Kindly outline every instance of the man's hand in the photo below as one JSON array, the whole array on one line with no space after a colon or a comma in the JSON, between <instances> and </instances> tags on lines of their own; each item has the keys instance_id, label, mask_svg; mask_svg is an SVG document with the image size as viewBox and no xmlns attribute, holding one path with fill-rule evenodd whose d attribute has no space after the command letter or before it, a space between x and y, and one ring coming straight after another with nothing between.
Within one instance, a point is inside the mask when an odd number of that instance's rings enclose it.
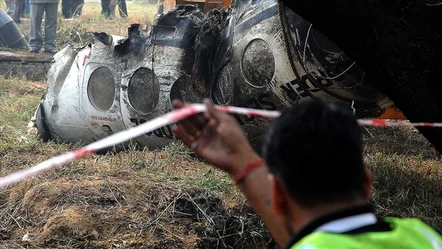
<instances>
[{"instance_id":1,"label":"man's hand","mask_svg":"<svg viewBox=\"0 0 442 249\"><path fill-rule=\"evenodd\" d=\"M175 134L184 144L192 149L196 152L208 162L218 168L227 172L232 176L236 175L249 163L259 157L252 149L240 126L233 117L225 113L216 110L210 100L206 99L203 101L207 107L207 111L203 114L196 115L180 122L174 129ZM173 103L174 108L178 109L186 106L180 101L176 99Z\"/></svg>"},{"instance_id":2,"label":"man's hand","mask_svg":"<svg viewBox=\"0 0 442 249\"><path fill-rule=\"evenodd\" d=\"M252 149L240 126L233 117L225 113L217 111L207 98L204 102L207 107L207 111L203 114L196 115L180 122L174 129L175 134L186 145L194 150L208 162L218 168L227 172L234 178L249 164L260 158ZM261 217L279 245L285 245L290 237L290 233L286 228L285 223L280 216L273 212L273 207L268 203L271 199L271 187L268 178L268 173L266 167L260 167L249 173L247 178L239 184L239 187L259 216ZM185 106L182 102L176 100L173 104L176 110Z\"/></svg>"}]
</instances>

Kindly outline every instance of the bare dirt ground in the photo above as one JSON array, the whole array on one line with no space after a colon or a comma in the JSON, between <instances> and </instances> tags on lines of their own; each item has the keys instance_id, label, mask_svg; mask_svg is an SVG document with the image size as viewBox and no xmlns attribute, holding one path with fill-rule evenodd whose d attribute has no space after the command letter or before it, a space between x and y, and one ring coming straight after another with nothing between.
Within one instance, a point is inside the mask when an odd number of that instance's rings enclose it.
<instances>
[{"instance_id":1,"label":"bare dirt ground","mask_svg":"<svg viewBox=\"0 0 442 249\"><path fill-rule=\"evenodd\" d=\"M174 143L160 151L138 150L130 146L124 152L90 156L33 178L0 190L0 248L237 248L276 248L264 226L228 177L206 165L179 143ZM364 128L365 152L365 162L374 175L374 181L372 202L381 216L419 217L442 233L442 162L440 156L424 138L414 129L406 128ZM0 79L0 171L2 176L33 165L81 146L81 144L70 144L44 143L35 138L35 130L28 130L27 125L45 88L45 82L31 82L18 77L10 79ZM113 34L125 35L129 23L149 23L156 9L140 3L129 4L129 20L118 19L107 20L99 16L99 3L88 3L80 19L61 21L58 42L60 48L66 43L87 44L91 36L90 31L106 31ZM26 37L28 24L25 19L20 26Z\"/></svg>"},{"instance_id":2,"label":"bare dirt ground","mask_svg":"<svg viewBox=\"0 0 442 249\"><path fill-rule=\"evenodd\" d=\"M224 248L246 248L267 247L271 240L254 213L245 203L221 198L225 194L215 195L203 185L185 184L186 179L178 174L167 173L166 166L160 166L164 161L168 161L173 169L181 172L192 171L196 174L212 174L201 163L179 155L171 157L171 152L130 152L106 156L97 156L26 182L17 184L1 193L1 207L0 215L2 223L0 246L11 248L24 248L31 246L38 248ZM229 191L230 187L212 186L208 183L209 187L221 188L218 191ZM138 164L131 164L130 158L137 157ZM34 156L46 152L36 148ZM159 163L152 163L152 159Z\"/></svg>"}]
</instances>

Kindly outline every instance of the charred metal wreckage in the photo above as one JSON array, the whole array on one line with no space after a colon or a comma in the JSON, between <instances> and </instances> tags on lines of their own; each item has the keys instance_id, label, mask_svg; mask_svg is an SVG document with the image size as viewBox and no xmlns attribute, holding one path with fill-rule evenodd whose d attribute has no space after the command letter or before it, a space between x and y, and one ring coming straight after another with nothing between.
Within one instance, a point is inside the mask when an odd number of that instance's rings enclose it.
<instances>
[{"instance_id":1,"label":"charred metal wreckage","mask_svg":"<svg viewBox=\"0 0 442 249\"><path fill-rule=\"evenodd\" d=\"M363 71L333 43L313 28L311 24L275 0L253 0L249 1L233 1L231 7L224 11L214 10L204 15L195 5L178 6L170 12L157 16L149 33L145 35L139 25L132 25L126 38L99 33L95 33L95 43L81 48L67 47L54 56L55 61L48 74L48 86L36 113L36 122L41 138L71 142L82 141L89 143L114 133L140 124L172 110L171 100L178 98L191 102L200 102L205 97L209 97L217 104L273 110L285 109L308 98L314 97L343 102L355 108L357 117L378 117L393 103L385 96L365 84ZM252 142L259 142L271 120L251 117L235 116ZM165 127L135 139L138 144L154 148L164 146L174 138L171 127Z\"/></svg>"}]
</instances>

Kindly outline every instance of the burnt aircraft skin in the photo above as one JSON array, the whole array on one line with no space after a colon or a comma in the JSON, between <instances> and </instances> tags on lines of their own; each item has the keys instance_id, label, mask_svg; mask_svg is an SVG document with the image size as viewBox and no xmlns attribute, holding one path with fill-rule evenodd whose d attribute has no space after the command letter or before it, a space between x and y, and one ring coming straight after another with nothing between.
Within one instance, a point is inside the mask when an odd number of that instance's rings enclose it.
<instances>
[{"instance_id":1,"label":"burnt aircraft skin","mask_svg":"<svg viewBox=\"0 0 442 249\"><path fill-rule=\"evenodd\" d=\"M95 43L85 47L77 49L68 46L57 54L54 58L55 62L48 73L48 86L37 112L37 118L36 122L39 133L43 139L53 139L65 142L74 142L81 141L87 144L107 136L111 134L145 122L167 112L171 111L171 102L169 94L173 83L182 81L192 70L194 53L192 47L196 35L198 22L201 22L203 14L192 6L183 6L176 10L173 15L166 15L158 20L148 37L143 37L138 28L139 25L133 25L129 30L128 38L112 36L102 33L95 33ZM170 127L165 127L135 139L140 145L155 148L163 146L173 139L173 134Z\"/></svg>"},{"instance_id":2,"label":"burnt aircraft skin","mask_svg":"<svg viewBox=\"0 0 442 249\"><path fill-rule=\"evenodd\" d=\"M82 48L67 47L54 56L55 61L48 74L48 87L37 111L36 125L42 138L70 142L82 141L89 143L119 131L138 125L172 110L172 100L178 98L191 102L199 102L205 97L210 97L214 103L270 110L282 110L308 98L317 97L333 101L339 101L355 106L358 117L375 117L381 115L384 108L393 105L385 96L365 85L364 74L351 59L332 43L312 28L310 24L274 0L233 1L231 9L220 12L216 10L204 15L193 5L178 6L172 12L158 16L148 35L143 35L138 25L132 25L126 38L99 33L95 34L95 43ZM252 142L258 142L267 129L271 121L266 119L235 116ZM174 139L171 127L165 127L135 139L138 144L152 148L162 147Z\"/></svg>"},{"instance_id":3,"label":"burnt aircraft skin","mask_svg":"<svg viewBox=\"0 0 442 249\"><path fill-rule=\"evenodd\" d=\"M277 1L250 1L234 2L229 13L213 11L208 18L213 23L207 27L203 24L196 42L197 54L193 74L193 82L199 85L198 89L208 88L208 94L215 103L223 105L230 105L272 110L287 108L307 98L317 97L333 101L341 101L350 105L355 101L354 105L357 110L358 117L372 117L379 116L384 108L393 104L385 96L364 85L364 73L337 47L318 32L311 28L311 24L277 2ZM259 139L265 132L270 121L251 117L235 116L246 132L250 140ZM293 50L299 52L294 55L290 54ZM213 43L205 44L206 39ZM286 19L283 15L291 15Z\"/></svg>"}]
</instances>

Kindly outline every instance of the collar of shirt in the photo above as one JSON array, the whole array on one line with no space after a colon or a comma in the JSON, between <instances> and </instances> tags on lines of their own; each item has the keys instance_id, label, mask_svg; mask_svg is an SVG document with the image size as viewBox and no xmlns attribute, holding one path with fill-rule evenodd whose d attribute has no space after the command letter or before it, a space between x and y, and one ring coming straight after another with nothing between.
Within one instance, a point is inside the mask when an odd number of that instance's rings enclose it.
<instances>
[{"instance_id":1,"label":"collar of shirt","mask_svg":"<svg viewBox=\"0 0 442 249\"><path fill-rule=\"evenodd\" d=\"M290 240L284 248L289 248L306 236L314 232L318 232L320 231L334 233L356 234L371 231L386 231L390 230L389 226L384 222L377 219L374 213L374 207L370 204L365 204L348 208L327 214L316 218L298 231Z\"/></svg>"}]
</instances>

